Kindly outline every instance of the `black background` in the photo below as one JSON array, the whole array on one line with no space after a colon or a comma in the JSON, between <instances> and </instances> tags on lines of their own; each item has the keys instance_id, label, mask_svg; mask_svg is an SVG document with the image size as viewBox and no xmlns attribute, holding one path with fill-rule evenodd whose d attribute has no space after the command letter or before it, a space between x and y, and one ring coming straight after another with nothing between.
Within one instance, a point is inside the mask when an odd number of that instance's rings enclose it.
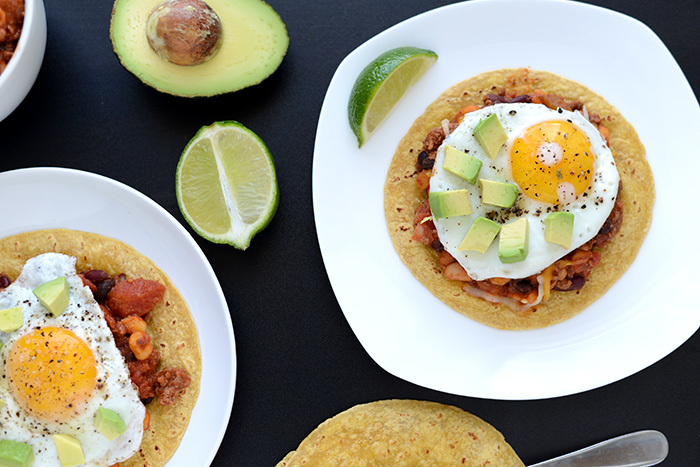
<instances>
[{"instance_id":1,"label":"black background","mask_svg":"<svg viewBox=\"0 0 700 467\"><path fill-rule=\"evenodd\" d=\"M238 376L234 404L228 429L213 466L272 467L323 420L355 404L386 398L417 398L457 405L497 426L527 465L624 433L642 429L658 429L667 435L671 448L665 466L700 466L700 338L697 334L670 355L641 372L610 385L580 394L540 401L498 401L455 396L415 386L386 373L366 353L345 320L327 278L316 237L311 194L311 173L314 138L322 101L334 71L344 57L363 42L397 22L451 2L432 0L353 0L341 1L269 0L289 28L290 48L280 68L260 85L228 95L202 99L179 98L160 93L144 85L122 68L112 51L109 35L111 1L47 0L48 42L42 69L31 92L17 110L0 124L0 171L33 166L55 166L81 169L114 178L146 194L185 224L176 204L174 171L183 147L200 127L218 120L238 120L256 132L268 145L275 159L282 200L275 218L245 252L195 238L213 266L229 304L237 345ZM695 92L700 91L700 6L693 0L656 1L610 0L588 2L631 15L654 30L677 60ZM606 33L592 25L589 31L566 31L588 41L599 41L604 54ZM674 99L674 89L659 89L649 83L654 92L639 99ZM698 156L696 147L683 156Z\"/></svg>"}]
</instances>

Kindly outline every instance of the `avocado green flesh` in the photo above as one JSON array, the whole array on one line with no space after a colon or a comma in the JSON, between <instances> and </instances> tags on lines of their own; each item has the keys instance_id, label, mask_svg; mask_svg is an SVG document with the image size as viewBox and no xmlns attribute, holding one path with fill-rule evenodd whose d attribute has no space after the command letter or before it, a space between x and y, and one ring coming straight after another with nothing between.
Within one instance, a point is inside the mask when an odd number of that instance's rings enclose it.
<instances>
[{"instance_id":1,"label":"avocado green flesh","mask_svg":"<svg viewBox=\"0 0 700 467\"><path fill-rule=\"evenodd\" d=\"M505 182L501 182L485 179L480 179L482 199L482 203L506 208L510 208L515 204L519 191L516 185Z\"/></svg>"},{"instance_id":2,"label":"avocado green flesh","mask_svg":"<svg viewBox=\"0 0 700 467\"><path fill-rule=\"evenodd\" d=\"M479 143L490 158L494 158L497 154L500 148L506 141L508 137L496 114L492 114L479 122L474 129L474 137Z\"/></svg>"},{"instance_id":3,"label":"avocado green flesh","mask_svg":"<svg viewBox=\"0 0 700 467\"><path fill-rule=\"evenodd\" d=\"M20 307L12 307L4 310L0 310L0 331L8 333L18 329L22 326L23 322L23 309Z\"/></svg>"},{"instance_id":4,"label":"avocado green flesh","mask_svg":"<svg viewBox=\"0 0 700 467\"><path fill-rule=\"evenodd\" d=\"M501 227L498 254L500 261L505 264L523 261L528 256L528 242L529 238L528 229L528 222L527 218L521 218L513 222L506 224Z\"/></svg>"},{"instance_id":5,"label":"avocado green flesh","mask_svg":"<svg viewBox=\"0 0 700 467\"><path fill-rule=\"evenodd\" d=\"M468 215L472 213L472 210L469 199L469 192L466 190L448 190L450 191L430 192L429 197L430 208L434 217L438 219L441 218Z\"/></svg>"},{"instance_id":6,"label":"avocado green flesh","mask_svg":"<svg viewBox=\"0 0 700 467\"><path fill-rule=\"evenodd\" d=\"M65 277L62 276L36 287L33 292L40 302L42 306L52 313L55 317L61 315L68 305L69 301L70 290L69 285Z\"/></svg>"},{"instance_id":7,"label":"avocado green flesh","mask_svg":"<svg viewBox=\"0 0 700 467\"><path fill-rule=\"evenodd\" d=\"M470 155L449 146L445 146L445 157L443 166L448 171L462 178L472 185L475 183L479 172L482 165L482 161Z\"/></svg>"},{"instance_id":8,"label":"avocado green flesh","mask_svg":"<svg viewBox=\"0 0 700 467\"><path fill-rule=\"evenodd\" d=\"M478 217L473 223L459 247L458 250L463 251L467 250L476 251L483 253L489 248L501 228L499 224L483 217Z\"/></svg>"},{"instance_id":9,"label":"avocado green flesh","mask_svg":"<svg viewBox=\"0 0 700 467\"><path fill-rule=\"evenodd\" d=\"M85 457L79 440L73 436L68 434L54 434L52 436L61 466L77 466L85 463Z\"/></svg>"},{"instance_id":10,"label":"avocado green flesh","mask_svg":"<svg viewBox=\"0 0 700 467\"><path fill-rule=\"evenodd\" d=\"M116 0L113 10L110 32L114 50L124 67L146 84L164 92L185 97L209 96L238 90L261 82L277 69L286 53L289 41L285 25L277 13L267 4L260 0L206 0L207 4L220 16L222 32L222 42L219 50L209 61L193 66L183 66L170 63L156 54L149 45L146 34L146 24L150 11L163 0Z\"/></svg>"},{"instance_id":11,"label":"avocado green flesh","mask_svg":"<svg viewBox=\"0 0 700 467\"><path fill-rule=\"evenodd\" d=\"M126 431L126 425L122 418L115 412L100 406L95 416L94 423L95 426L102 434L106 438L111 441Z\"/></svg>"},{"instance_id":12,"label":"avocado green flesh","mask_svg":"<svg viewBox=\"0 0 700 467\"><path fill-rule=\"evenodd\" d=\"M574 214L567 212L554 212L549 214L545 219L545 241L558 244L565 248L570 248L573 231L574 218Z\"/></svg>"},{"instance_id":13,"label":"avocado green flesh","mask_svg":"<svg viewBox=\"0 0 700 467\"><path fill-rule=\"evenodd\" d=\"M0 466L17 467L27 467L31 465L34 459L33 449L30 445L6 439L2 439L0 442Z\"/></svg>"}]
</instances>

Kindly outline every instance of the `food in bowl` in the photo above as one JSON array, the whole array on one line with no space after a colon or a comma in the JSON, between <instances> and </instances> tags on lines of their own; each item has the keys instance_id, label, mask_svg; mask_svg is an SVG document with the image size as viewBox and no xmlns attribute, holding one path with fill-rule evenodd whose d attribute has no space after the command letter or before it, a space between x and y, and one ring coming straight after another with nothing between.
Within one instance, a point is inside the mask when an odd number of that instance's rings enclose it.
<instances>
[{"instance_id":1,"label":"food in bowl","mask_svg":"<svg viewBox=\"0 0 700 467\"><path fill-rule=\"evenodd\" d=\"M0 0L0 73L2 73L15 52L21 33L24 20L24 0Z\"/></svg>"},{"instance_id":2,"label":"food in bowl","mask_svg":"<svg viewBox=\"0 0 700 467\"><path fill-rule=\"evenodd\" d=\"M389 169L385 185L385 214L392 241L402 260L423 284L447 305L478 321L500 329L528 329L544 327L568 319L600 297L632 263L650 226L654 196L653 178L642 143L633 128L612 105L583 85L551 73L526 69L505 69L481 74L449 88L419 117L399 145Z\"/></svg>"},{"instance_id":3,"label":"food in bowl","mask_svg":"<svg viewBox=\"0 0 700 467\"><path fill-rule=\"evenodd\" d=\"M310 433L295 450L289 453L278 463L276 467L371 466L409 466L428 465L437 467L458 466L484 466L517 467L525 466L498 430L480 418L457 407L428 401L410 400L383 400L355 406L325 421Z\"/></svg>"},{"instance_id":4,"label":"food in bowl","mask_svg":"<svg viewBox=\"0 0 700 467\"><path fill-rule=\"evenodd\" d=\"M172 456L184 434L199 391L201 359L196 329L184 299L163 272L145 256L120 241L96 234L62 229L51 229L23 233L0 240L0 323L3 359L0 414L4 430L0 448L0 458L9 451L22 453L22 462L34 461L33 465L77 465L162 466Z\"/></svg>"}]
</instances>

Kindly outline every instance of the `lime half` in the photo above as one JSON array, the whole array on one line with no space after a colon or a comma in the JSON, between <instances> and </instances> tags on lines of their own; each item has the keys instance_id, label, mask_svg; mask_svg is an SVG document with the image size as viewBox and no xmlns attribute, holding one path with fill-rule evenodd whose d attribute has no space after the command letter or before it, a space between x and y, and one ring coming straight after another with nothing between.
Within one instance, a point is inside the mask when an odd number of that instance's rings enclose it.
<instances>
[{"instance_id":1,"label":"lime half","mask_svg":"<svg viewBox=\"0 0 700 467\"><path fill-rule=\"evenodd\" d=\"M217 243L228 243L241 250L245 250L250 244L251 239L269 223L276 211L279 201L278 187L273 159L266 145L258 136L238 122L225 121L202 127L186 146L178 164L176 174L176 195L180 209L185 219L196 232L207 240Z\"/></svg>"},{"instance_id":2,"label":"lime half","mask_svg":"<svg viewBox=\"0 0 700 467\"><path fill-rule=\"evenodd\" d=\"M416 83L437 59L437 55L433 51L412 47L402 47L386 51L364 68L359 75L351 91L348 106L348 116L350 125L357 138L360 148L382 122L409 88Z\"/></svg>"}]
</instances>

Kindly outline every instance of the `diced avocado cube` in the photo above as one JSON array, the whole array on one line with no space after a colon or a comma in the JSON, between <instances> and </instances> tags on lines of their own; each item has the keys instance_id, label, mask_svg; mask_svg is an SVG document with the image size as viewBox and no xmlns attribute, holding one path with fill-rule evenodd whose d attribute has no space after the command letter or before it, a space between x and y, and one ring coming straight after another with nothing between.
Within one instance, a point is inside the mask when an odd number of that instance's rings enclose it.
<instances>
[{"instance_id":1,"label":"diced avocado cube","mask_svg":"<svg viewBox=\"0 0 700 467\"><path fill-rule=\"evenodd\" d=\"M502 263L514 263L522 261L527 257L528 251L528 219L524 217L510 223L504 224L501 228L499 242L499 250L498 254L499 258Z\"/></svg>"},{"instance_id":2,"label":"diced avocado cube","mask_svg":"<svg viewBox=\"0 0 700 467\"><path fill-rule=\"evenodd\" d=\"M519 194L519 190L517 186L513 184L505 182L501 182L485 179L479 179L481 187L481 194L483 203L506 208L512 207L515 203Z\"/></svg>"},{"instance_id":3,"label":"diced avocado cube","mask_svg":"<svg viewBox=\"0 0 700 467\"><path fill-rule=\"evenodd\" d=\"M6 439L2 439L0 442L0 467L28 467L32 465L34 458L33 449L31 445Z\"/></svg>"},{"instance_id":4,"label":"diced avocado cube","mask_svg":"<svg viewBox=\"0 0 700 467\"><path fill-rule=\"evenodd\" d=\"M492 114L481 120L474 128L474 137L482 147L486 153L490 158L494 158L503 144L507 141L508 137L501 123L496 114Z\"/></svg>"},{"instance_id":5,"label":"diced avocado cube","mask_svg":"<svg viewBox=\"0 0 700 467\"><path fill-rule=\"evenodd\" d=\"M552 212L544 219L545 229L544 235L547 242L558 244L567 249L570 248L573 232L574 214L569 212Z\"/></svg>"},{"instance_id":6,"label":"diced avocado cube","mask_svg":"<svg viewBox=\"0 0 700 467\"><path fill-rule=\"evenodd\" d=\"M13 307L1 310L0 311L0 330L7 333L14 331L18 329L22 326L23 322L23 307Z\"/></svg>"},{"instance_id":7,"label":"diced avocado cube","mask_svg":"<svg viewBox=\"0 0 700 467\"><path fill-rule=\"evenodd\" d=\"M85 463L85 457L79 440L71 435L67 434L56 434L52 436L58 455L59 460L61 467L70 467L83 464Z\"/></svg>"},{"instance_id":8,"label":"diced avocado cube","mask_svg":"<svg viewBox=\"0 0 700 467\"><path fill-rule=\"evenodd\" d=\"M458 250L463 251L467 250L472 251L476 251L483 253L487 250L497 235L501 228L501 225L493 221L483 217L478 217L473 223L459 247Z\"/></svg>"},{"instance_id":9,"label":"diced avocado cube","mask_svg":"<svg viewBox=\"0 0 700 467\"><path fill-rule=\"evenodd\" d=\"M476 181L479 172L482 165L482 161L468 154L449 146L445 146L445 157L443 165L444 169L460 177L473 185Z\"/></svg>"},{"instance_id":10,"label":"diced avocado cube","mask_svg":"<svg viewBox=\"0 0 700 467\"><path fill-rule=\"evenodd\" d=\"M429 201L432 214L435 219L458 216L467 215L472 213L468 190L457 189L459 190L452 190L436 192L430 192L429 197Z\"/></svg>"},{"instance_id":11,"label":"diced avocado cube","mask_svg":"<svg viewBox=\"0 0 700 467\"><path fill-rule=\"evenodd\" d=\"M126 425L122 418L115 412L109 409L101 407L97 411L94 420L94 425L102 434L106 438L111 441L126 431Z\"/></svg>"},{"instance_id":12,"label":"diced avocado cube","mask_svg":"<svg viewBox=\"0 0 700 467\"><path fill-rule=\"evenodd\" d=\"M58 316L63 313L69 302L69 298L70 288L66 278L62 276L36 287L33 292L38 299L42 306L52 313L54 316Z\"/></svg>"}]
</instances>

